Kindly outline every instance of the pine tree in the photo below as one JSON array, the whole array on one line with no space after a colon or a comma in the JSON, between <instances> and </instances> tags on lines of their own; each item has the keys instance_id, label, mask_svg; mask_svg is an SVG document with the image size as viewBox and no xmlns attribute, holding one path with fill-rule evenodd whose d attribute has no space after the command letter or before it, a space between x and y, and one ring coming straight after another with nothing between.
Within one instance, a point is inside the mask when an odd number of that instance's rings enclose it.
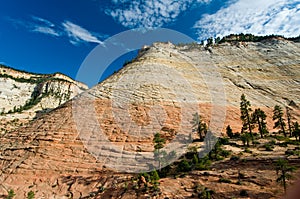
<instances>
[{"instance_id":1,"label":"pine tree","mask_svg":"<svg viewBox=\"0 0 300 199\"><path fill-rule=\"evenodd\" d=\"M286 192L287 184L287 180L291 179L292 177L290 173L294 171L295 169L295 168L288 165L288 161L283 159L279 159L276 163L275 165L276 169L276 174L277 172L278 177L276 181L282 184L284 189L284 192Z\"/></svg>"},{"instance_id":2,"label":"pine tree","mask_svg":"<svg viewBox=\"0 0 300 199\"><path fill-rule=\"evenodd\" d=\"M213 44L213 38L211 37L207 39L207 46L212 46Z\"/></svg>"},{"instance_id":3,"label":"pine tree","mask_svg":"<svg viewBox=\"0 0 300 199\"><path fill-rule=\"evenodd\" d=\"M296 141L298 137L299 139L300 135L300 130L298 122L294 122L293 125L293 132L292 133L293 135L296 139Z\"/></svg>"},{"instance_id":4,"label":"pine tree","mask_svg":"<svg viewBox=\"0 0 300 199\"><path fill-rule=\"evenodd\" d=\"M241 139L245 147L247 145L248 148L250 145L251 136L250 133L242 133L241 135Z\"/></svg>"},{"instance_id":5,"label":"pine tree","mask_svg":"<svg viewBox=\"0 0 300 199\"><path fill-rule=\"evenodd\" d=\"M250 101L247 100L244 94L241 95L240 109L241 113L241 117L240 117L242 121L243 125L242 130L243 128L243 132L245 132L245 130L248 130L251 136L252 142L254 138L252 131L253 127L251 117L251 113L252 111Z\"/></svg>"},{"instance_id":6,"label":"pine tree","mask_svg":"<svg viewBox=\"0 0 300 199\"><path fill-rule=\"evenodd\" d=\"M226 133L229 138L233 138L234 136L233 132L229 124L226 128Z\"/></svg>"},{"instance_id":7,"label":"pine tree","mask_svg":"<svg viewBox=\"0 0 300 199\"><path fill-rule=\"evenodd\" d=\"M277 104L274 108L273 113L273 119L275 122L275 124L273 128L280 128L286 138L287 135L285 129L286 124L285 123L283 116L283 112L281 107L278 105Z\"/></svg>"},{"instance_id":8,"label":"pine tree","mask_svg":"<svg viewBox=\"0 0 300 199\"><path fill-rule=\"evenodd\" d=\"M154 144L154 156L157 160L158 158L159 164L159 169L161 172L161 164L162 160L165 155L166 152L164 151L159 150L163 148L165 143L165 139L161 137L159 133L156 133L154 136L153 140Z\"/></svg>"},{"instance_id":9,"label":"pine tree","mask_svg":"<svg viewBox=\"0 0 300 199\"><path fill-rule=\"evenodd\" d=\"M218 155L221 150L221 145L219 141L218 140L214 146L213 150L211 151L213 151L215 160L218 160Z\"/></svg>"},{"instance_id":10,"label":"pine tree","mask_svg":"<svg viewBox=\"0 0 300 199\"><path fill-rule=\"evenodd\" d=\"M292 136L292 123L291 125L292 116L290 110L290 108L286 106L286 112L287 118L288 128L290 136L291 138Z\"/></svg>"},{"instance_id":11,"label":"pine tree","mask_svg":"<svg viewBox=\"0 0 300 199\"><path fill-rule=\"evenodd\" d=\"M266 124L266 115L264 111L258 108L259 109L255 109L254 113L252 115L252 119L254 124L255 122L258 126L259 132L261 136L262 139L264 135L268 133L267 127Z\"/></svg>"},{"instance_id":12,"label":"pine tree","mask_svg":"<svg viewBox=\"0 0 300 199\"><path fill-rule=\"evenodd\" d=\"M203 141L205 136L207 133L207 126L205 122L203 122L201 116L197 113L196 112L193 116L193 120L192 122L193 126L193 130L194 132L196 131L199 136L200 140Z\"/></svg>"},{"instance_id":13,"label":"pine tree","mask_svg":"<svg viewBox=\"0 0 300 199\"><path fill-rule=\"evenodd\" d=\"M150 176L152 183L157 183L157 182L160 178L158 172L155 170L154 169L151 173L151 178Z\"/></svg>"}]
</instances>

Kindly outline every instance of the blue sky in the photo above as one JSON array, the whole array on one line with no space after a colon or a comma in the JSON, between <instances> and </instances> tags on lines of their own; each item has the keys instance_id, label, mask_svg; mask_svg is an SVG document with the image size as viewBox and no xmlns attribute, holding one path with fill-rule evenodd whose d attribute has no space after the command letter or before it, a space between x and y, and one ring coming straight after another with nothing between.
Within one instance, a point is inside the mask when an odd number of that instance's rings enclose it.
<instances>
[{"instance_id":1,"label":"blue sky","mask_svg":"<svg viewBox=\"0 0 300 199\"><path fill-rule=\"evenodd\" d=\"M40 73L47 73L62 72L74 79L81 64L92 49L114 35L133 28L142 28L149 29L161 27L179 31L198 41L211 37L224 36L233 33L251 33L259 35L272 34L279 34L288 37L300 36L300 0L190 0L75 0L45 0L41 1L35 0L1 0L0 5L0 63L19 69ZM129 59L135 54L130 54L115 63L120 66L125 59ZM117 68L111 68L112 72Z\"/></svg>"}]
</instances>

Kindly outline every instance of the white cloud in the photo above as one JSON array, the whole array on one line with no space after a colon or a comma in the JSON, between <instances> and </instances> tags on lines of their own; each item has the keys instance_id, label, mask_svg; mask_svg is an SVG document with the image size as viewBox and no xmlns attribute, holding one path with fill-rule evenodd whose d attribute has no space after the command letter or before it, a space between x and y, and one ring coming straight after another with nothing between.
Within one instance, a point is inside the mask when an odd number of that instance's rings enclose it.
<instances>
[{"instance_id":1,"label":"white cloud","mask_svg":"<svg viewBox=\"0 0 300 199\"><path fill-rule=\"evenodd\" d=\"M53 23L45 19L39 17L33 16L31 16L31 17L33 21L26 21L12 18L8 17L6 19L12 23L16 28L21 27L22 27L32 32L36 32L45 34L53 36L60 36L61 33L60 32L55 26Z\"/></svg>"},{"instance_id":2,"label":"white cloud","mask_svg":"<svg viewBox=\"0 0 300 199\"><path fill-rule=\"evenodd\" d=\"M119 6L114 9L110 9L106 10L106 14L112 16L116 21L120 22L123 26L131 28L151 28L160 27L167 23L175 21L178 16L184 11L188 9L192 4L197 3L207 3L212 0L180 0L182 1L174 0L131 0L133 1L125 0L111 0L115 4ZM118 8L121 6L123 8Z\"/></svg>"},{"instance_id":3,"label":"white cloud","mask_svg":"<svg viewBox=\"0 0 300 199\"><path fill-rule=\"evenodd\" d=\"M55 30L53 28L40 26L36 26L35 28L30 31L42 33L55 36L60 36L60 34Z\"/></svg>"},{"instance_id":4,"label":"white cloud","mask_svg":"<svg viewBox=\"0 0 300 199\"><path fill-rule=\"evenodd\" d=\"M98 38L98 35L94 33L92 33L78 25L75 24L69 21L66 21L62 23L62 27L63 26L65 31L70 38L71 39L70 42L75 45L81 42L89 42L102 44L102 40L101 42Z\"/></svg>"},{"instance_id":5,"label":"white cloud","mask_svg":"<svg viewBox=\"0 0 300 199\"><path fill-rule=\"evenodd\" d=\"M254 0L238 0L235 1L225 8L221 9L214 14L208 15L204 15L199 21L195 23L194 27L197 31L199 36L199 40L204 39L218 35L224 36L233 33L250 33L260 35L265 35L274 34L283 35L289 37L299 36L300 32L300 0L264 0L260 1Z\"/></svg>"},{"instance_id":6,"label":"white cloud","mask_svg":"<svg viewBox=\"0 0 300 199\"><path fill-rule=\"evenodd\" d=\"M88 42L102 44L102 40L101 42L99 38L105 38L109 36L107 35L102 35L95 33L93 33L85 29L80 26L68 21L61 23L61 25L57 25L53 23L48 20L35 16L31 16L31 20L28 21L16 19L8 17L6 17L7 22L8 21L17 28L22 27L26 29L27 31L40 33L48 35L57 37L61 37L65 36L69 37L70 41L73 45L78 45L79 43Z\"/></svg>"},{"instance_id":7,"label":"white cloud","mask_svg":"<svg viewBox=\"0 0 300 199\"><path fill-rule=\"evenodd\" d=\"M54 27L55 25L51 22L48 20L35 16L31 16L33 20L42 24L43 24L48 27Z\"/></svg>"}]
</instances>

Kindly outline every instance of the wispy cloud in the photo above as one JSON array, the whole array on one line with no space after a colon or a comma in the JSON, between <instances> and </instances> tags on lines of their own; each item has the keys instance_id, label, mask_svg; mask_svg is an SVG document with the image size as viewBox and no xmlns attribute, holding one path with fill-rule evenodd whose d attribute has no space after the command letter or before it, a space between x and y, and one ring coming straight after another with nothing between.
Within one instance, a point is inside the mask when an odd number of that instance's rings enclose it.
<instances>
[{"instance_id":1,"label":"wispy cloud","mask_svg":"<svg viewBox=\"0 0 300 199\"><path fill-rule=\"evenodd\" d=\"M42 24L43 24L48 27L54 27L55 25L51 22L48 20L35 16L31 16L31 17L34 21L39 22Z\"/></svg>"},{"instance_id":2,"label":"wispy cloud","mask_svg":"<svg viewBox=\"0 0 300 199\"><path fill-rule=\"evenodd\" d=\"M70 42L75 45L81 42L89 42L102 44L102 41L99 40L97 34L95 33L90 32L87 30L78 25L75 24L69 21L66 21L62 23L62 27L63 26L65 31L69 37L70 38Z\"/></svg>"},{"instance_id":3,"label":"wispy cloud","mask_svg":"<svg viewBox=\"0 0 300 199\"><path fill-rule=\"evenodd\" d=\"M107 37L107 35L103 35L92 32L87 30L80 26L69 21L62 22L61 24L55 24L48 20L40 17L35 16L31 16L31 20L26 20L28 21L7 17L6 19L10 22L17 28L21 27L31 32L35 32L44 34L57 37L65 37L65 36L69 38L70 43L77 46L81 43L85 43L88 42L102 44L102 41L99 39Z\"/></svg>"},{"instance_id":4,"label":"wispy cloud","mask_svg":"<svg viewBox=\"0 0 300 199\"><path fill-rule=\"evenodd\" d=\"M182 12L187 10L192 4L197 3L207 3L212 0L180 0L182 1L174 0L130 0L132 1L126 0L111 0L116 6L116 8L107 9L105 12L106 14L111 16L117 21L126 27L133 28L148 28L146 29L160 27L167 23L175 21L176 19Z\"/></svg>"},{"instance_id":5,"label":"wispy cloud","mask_svg":"<svg viewBox=\"0 0 300 199\"><path fill-rule=\"evenodd\" d=\"M60 36L60 33L56 26L54 24L47 20L39 17L34 16L30 16L32 20L28 21L21 20L8 17L6 19L12 23L15 27L22 27L32 32L37 32L53 36Z\"/></svg>"},{"instance_id":6,"label":"wispy cloud","mask_svg":"<svg viewBox=\"0 0 300 199\"><path fill-rule=\"evenodd\" d=\"M195 23L194 27L198 33L199 37L199 40L205 39L209 37L224 36L233 33L250 33L260 35L276 34L283 35L288 37L299 36L300 32L300 28L299 24L300 20L300 0L265 0L261 1L235 0L228 6L211 15L204 15L200 20Z\"/></svg>"},{"instance_id":7,"label":"wispy cloud","mask_svg":"<svg viewBox=\"0 0 300 199\"><path fill-rule=\"evenodd\" d=\"M60 33L55 30L55 29L48 27L39 26L35 26L35 28L31 30L34 32L37 32L50 35L55 36L60 36Z\"/></svg>"}]
</instances>

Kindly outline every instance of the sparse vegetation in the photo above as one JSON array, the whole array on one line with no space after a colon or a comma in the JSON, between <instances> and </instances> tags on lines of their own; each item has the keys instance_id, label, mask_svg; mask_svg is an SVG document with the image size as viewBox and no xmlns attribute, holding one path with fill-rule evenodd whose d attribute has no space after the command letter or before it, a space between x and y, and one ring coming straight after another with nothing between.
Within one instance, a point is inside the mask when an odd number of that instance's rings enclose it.
<instances>
[{"instance_id":1,"label":"sparse vegetation","mask_svg":"<svg viewBox=\"0 0 300 199\"><path fill-rule=\"evenodd\" d=\"M275 164L276 172L278 176L277 180L276 181L282 184L283 188L284 188L284 192L286 192L287 186L287 181L292 178L292 177L291 173L296 169L293 167L288 165L288 161L284 159L279 159Z\"/></svg>"}]
</instances>

